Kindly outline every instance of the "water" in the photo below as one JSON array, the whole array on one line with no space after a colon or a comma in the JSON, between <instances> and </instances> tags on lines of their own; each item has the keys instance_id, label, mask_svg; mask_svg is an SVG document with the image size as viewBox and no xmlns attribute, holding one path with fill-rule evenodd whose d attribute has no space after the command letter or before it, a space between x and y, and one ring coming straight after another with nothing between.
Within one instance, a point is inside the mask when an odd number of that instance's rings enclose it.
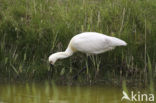
<instances>
[{"instance_id":1,"label":"water","mask_svg":"<svg viewBox=\"0 0 156 103\"><path fill-rule=\"evenodd\" d=\"M23 83L25 84L20 83L4 84L0 84L0 103L121 103L122 93L122 89L120 88L108 86L58 86L53 84L55 83L44 82L46 83Z\"/></svg>"}]
</instances>

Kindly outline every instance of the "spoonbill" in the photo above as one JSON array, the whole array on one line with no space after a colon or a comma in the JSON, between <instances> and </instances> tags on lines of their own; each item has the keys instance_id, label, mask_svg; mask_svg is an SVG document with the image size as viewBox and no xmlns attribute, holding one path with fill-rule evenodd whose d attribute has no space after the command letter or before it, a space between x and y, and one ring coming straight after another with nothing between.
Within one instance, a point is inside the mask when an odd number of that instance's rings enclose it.
<instances>
[{"instance_id":1,"label":"spoonbill","mask_svg":"<svg viewBox=\"0 0 156 103\"><path fill-rule=\"evenodd\" d=\"M107 35L95 32L84 32L79 34L78 34L73 37L70 41L67 48L64 52L58 52L50 55L49 58L49 63L53 65L54 65L57 60L59 59L63 59L69 57L74 53L78 51L83 53L90 54L98 54L103 53L105 52L113 49L117 46L126 46L127 44L126 42L118 38L110 36L107 36Z\"/></svg>"}]
</instances>

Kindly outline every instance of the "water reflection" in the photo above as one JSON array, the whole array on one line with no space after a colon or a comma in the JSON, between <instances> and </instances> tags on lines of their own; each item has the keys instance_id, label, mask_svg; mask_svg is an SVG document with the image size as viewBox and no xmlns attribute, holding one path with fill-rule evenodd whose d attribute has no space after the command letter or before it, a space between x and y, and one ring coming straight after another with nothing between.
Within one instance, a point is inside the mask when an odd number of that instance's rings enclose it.
<instances>
[{"instance_id":1,"label":"water reflection","mask_svg":"<svg viewBox=\"0 0 156 103\"><path fill-rule=\"evenodd\" d=\"M23 83L9 84L0 84L0 103L120 103L121 101L122 94L122 90L118 88L107 86L57 86L53 83L46 82L44 83L27 83L21 84Z\"/></svg>"}]
</instances>

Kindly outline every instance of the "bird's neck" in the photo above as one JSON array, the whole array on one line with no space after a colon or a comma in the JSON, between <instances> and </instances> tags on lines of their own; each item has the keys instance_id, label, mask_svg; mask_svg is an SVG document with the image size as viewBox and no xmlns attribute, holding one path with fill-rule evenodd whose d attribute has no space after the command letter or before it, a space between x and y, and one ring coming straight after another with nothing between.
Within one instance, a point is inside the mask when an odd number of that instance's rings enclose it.
<instances>
[{"instance_id":1,"label":"bird's neck","mask_svg":"<svg viewBox=\"0 0 156 103\"><path fill-rule=\"evenodd\" d=\"M55 54L57 59L63 59L68 57L72 55L73 53L73 51L69 48L68 48L63 52L58 52Z\"/></svg>"}]
</instances>

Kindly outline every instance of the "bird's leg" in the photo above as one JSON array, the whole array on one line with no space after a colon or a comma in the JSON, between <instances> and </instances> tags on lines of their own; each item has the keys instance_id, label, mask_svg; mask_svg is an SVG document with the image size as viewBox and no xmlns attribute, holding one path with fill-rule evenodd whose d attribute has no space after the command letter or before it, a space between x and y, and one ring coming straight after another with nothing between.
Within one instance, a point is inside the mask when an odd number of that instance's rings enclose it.
<instances>
[{"instance_id":1,"label":"bird's leg","mask_svg":"<svg viewBox=\"0 0 156 103\"><path fill-rule=\"evenodd\" d=\"M86 65L86 70L87 78L87 82L89 79L89 56L87 54Z\"/></svg>"},{"instance_id":2,"label":"bird's leg","mask_svg":"<svg viewBox=\"0 0 156 103\"><path fill-rule=\"evenodd\" d=\"M74 76L73 77L74 80L77 80L78 76L85 70L86 70L86 67L84 67Z\"/></svg>"},{"instance_id":3,"label":"bird's leg","mask_svg":"<svg viewBox=\"0 0 156 103\"><path fill-rule=\"evenodd\" d=\"M88 61L89 57L87 55L86 66L84 66L74 77L73 75L73 79L77 79L77 78L80 74L86 70L87 75L87 79L89 75L88 76L89 72L88 65Z\"/></svg>"},{"instance_id":4,"label":"bird's leg","mask_svg":"<svg viewBox=\"0 0 156 103\"><path fill-rule=\"evenodd\" d=\"M91 60L93 64L93 66L95 69L94 68L95 72L95 78L96 78L99 72L99 69L101 61L97 55L93 55L92 57L91 55Z\"/></svg>"},{"instance_id":5,"label":"bird's leg","mask_svg":"<svg viewBox=\"0 0 156 103\"><path fill-rule=\"evenodd\" d=\"M95 78L96 78L99 72L101 61L99 57L97 55L96 57L96 62L95 69L96 67Z\"/></svg>"}]
</instances>

